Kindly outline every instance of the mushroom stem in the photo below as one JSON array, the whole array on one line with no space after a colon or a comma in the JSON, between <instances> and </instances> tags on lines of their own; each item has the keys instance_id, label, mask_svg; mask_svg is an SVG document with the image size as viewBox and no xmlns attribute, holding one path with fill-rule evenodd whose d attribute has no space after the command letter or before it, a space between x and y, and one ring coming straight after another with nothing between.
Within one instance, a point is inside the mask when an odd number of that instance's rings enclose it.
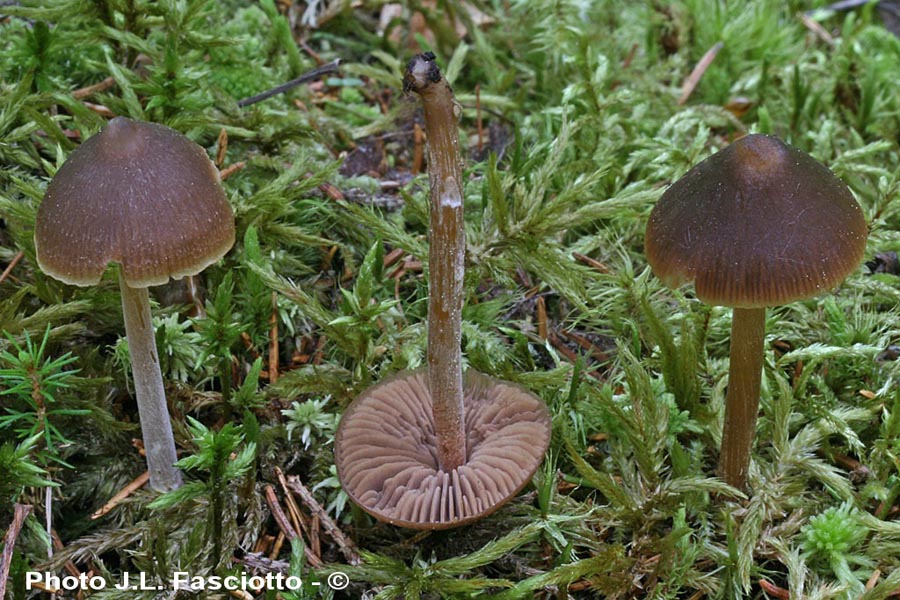
<instances>
[{"instance_id":1,"label":"mushroom stem","mask_svg":"<svg viewBox=\"0 0 900 600\"><path fill-rule=\"evenodd\" d=\"M432 54L426 53L415 56L407 67L403 87L419 94L423 103L428 153L428 167L431 193L429 269L428 346L428 378L437 443L438 462L441 470L449 472L465 463L466 449L464 429L463 390L461 347L461 313L462 309L465 243L461 162L459 154L456 107L451 88L443 78Z\"/></svg>"},{"instance_id":2,"label":"mushroom stem","mask_svg":"<svg viewBox=\"0 0 900 600\"><path fill-rule=\"evenodd\" d=\"M120 271L119 278L124 320L144 446L148 465L150 486L157 491L171 491L182 485L181 472L173 465L177 461L176 450L165 395L151 316L148 289L129 287Z\"/></svg>"},{"instance_id":3,"label":"mushroom stem","mask_svg":"<svg viewBox=\"0 0 900 600\"><path fill-rule=\"evenodd\" d=\"M726 483L740 489L745 487L758 412L764 351L765 323L765 308L734 308L733 313L728 388L726 398L725 420L719 462L719 473Z\"/></svg>"}]
</instances>

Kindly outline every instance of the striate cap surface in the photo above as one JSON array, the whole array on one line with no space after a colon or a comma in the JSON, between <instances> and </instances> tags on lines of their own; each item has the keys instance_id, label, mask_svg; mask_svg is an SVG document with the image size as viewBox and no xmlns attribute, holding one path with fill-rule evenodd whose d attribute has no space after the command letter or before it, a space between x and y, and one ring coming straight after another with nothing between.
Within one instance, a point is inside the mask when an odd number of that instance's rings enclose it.
<instances>
[{"instance_id":1,"label":"striate cap surface","mask_svg":"<svg viewBox=\"0 0 900 600\"><path fill-rule=\"evenodd\" d=\"M645 234L645 252L652 270L669 288L693 281L697 296L707 304L746 308L775 306L810 297L835 287L860 264L866 246L867 227L863 214L848 187L819 161L771 136L755 134L744 137L697 165L667 189L651 213Z\"/></svg>"},{"instance_id":2,"label":"striate cap surface","mask_svg":"<svg viewBox=\"0 0 900 600\"><path fill-rule=\"evenodd\" d=\"M233 215L220 181L219 173L202 148L180 133L165 126L117 117L73 152L51 181L37 214L35 240L38 265L47 274L68 284L86 286L98 283L109 262L119 262L125 282L132 287L146 287L197 273L221 258L233 245L235 233Z\"/></svg>"},{"instance_id":3,"label":"striate cap surface","mask_svg":"<svg viewBox=\"0 0 900 600\"><path fill-rule=\"evenodd\" d=\"M439 469L430 393L425 369L400 374L370 388L352 403L343 416L335 438L335 461L343 488L357 504L377 519L399 526L417 529L444 529L462 525L486 516L504 504L528 483L542 461L549 445L551 426L548 408L537 396L517 385L493 379L470 370L465 374L464 395L467 454L465 463L449 473Z\"/></svg>"}]
</instances>

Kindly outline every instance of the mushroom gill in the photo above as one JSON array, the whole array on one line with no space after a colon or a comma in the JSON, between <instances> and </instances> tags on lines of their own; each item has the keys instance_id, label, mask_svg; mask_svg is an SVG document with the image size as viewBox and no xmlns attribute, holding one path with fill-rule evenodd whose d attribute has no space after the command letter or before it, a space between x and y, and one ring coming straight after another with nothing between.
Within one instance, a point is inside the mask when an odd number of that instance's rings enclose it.
<instances>
[{"instance_id":1,"label":"mushroom gill","mask_svg":"<svg viewBox=\"0 0 900 600\"><path fill-rule=\"evenodd\" d=\"M530 479L545 454L549 442L550 416L545 404L530 392L516 385L496 380L470 370L465 374L464 399L467 451L464 463L448 472L440 469L437 457L437 446L426 372L421 370L393 377L366 391L346 412L339 427L336 460L345 489L354 501L375 517L395 525L424 529L440 529L461 525L489 514L518 492Z\"/></svg>"}]
</instances>

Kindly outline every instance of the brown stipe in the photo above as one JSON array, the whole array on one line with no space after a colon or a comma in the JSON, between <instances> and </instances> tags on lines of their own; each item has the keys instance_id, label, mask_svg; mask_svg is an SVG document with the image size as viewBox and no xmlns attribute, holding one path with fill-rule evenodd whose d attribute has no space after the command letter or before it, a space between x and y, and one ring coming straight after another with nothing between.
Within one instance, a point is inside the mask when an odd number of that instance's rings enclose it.
<instances>
[{"instance_id":1,"label":"brown stipe","mask_svg":"<svg viewBox=\"0 0 900 600\"><path fill-rule=\"evenodd\" d=\"M756 428L764 353L765 323L765 308L735 308L733 312L731 334L730 364L725 416L719 462L719 471L726 482L739 488L746 482L750 455Z\"/></svg>"},{"instance_id":2,"label":"brown stipe","mask_svg":"<svg viewBox=\"0 0 900 600\"><path fill-rule=\"evenodd\" d=\"M408 65L404 79L404 90L417 93L422 99L427 137L427 154L431 201L430 220L428 332L428 377L432 397L439 461L443 470L449 472L464 463L466 454L462 407L463 397L461 347L461 316L463 301L463 286L465 243L463 216L463 188L458 136L456 106L452 91L440 73L433 54L427 53L414 57Z\"/></svg>"}]
</instances>

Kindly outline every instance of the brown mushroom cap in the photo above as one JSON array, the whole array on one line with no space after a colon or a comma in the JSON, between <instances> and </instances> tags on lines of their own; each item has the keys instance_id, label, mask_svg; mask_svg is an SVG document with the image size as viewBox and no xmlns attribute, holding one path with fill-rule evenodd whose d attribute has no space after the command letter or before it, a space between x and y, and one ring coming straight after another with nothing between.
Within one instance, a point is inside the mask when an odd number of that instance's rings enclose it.
<instances>
[{"instance_id":1,"label":"brown mushroom cap","mask_svg":"<svg viewBox=\"0 0 900 600\"><path fill-rule=\"evenodd\" d=\"M219 173L202 148L183 135L165 126L118 117L112 120L101 133L90 138L71 154L50 183L37 215L35 242L38 263L44 272L68 284L86 286L98 283L109 262L119 262L126 283L132 287L147 287L198 273L225 254L234 243L234 219L220 180Z\"/></svg>"},{"instance_id":2,"label":"brown mushroom cap","mask_svg":"<svg viewBox=\"0 0 900 600\"><path fill-rule=\"evenodd\" d=\"M861 210L847 186L817 160L771 136L756 134L744 137L694 167L664 193L650 215L645 238L645 253L654 273L670 288L693 280L697 296L707 304L746 308L755 308L778 305L813 296L836 286L861 263L866 243L867 226Z\"/></svg>"},{"instance_id":3,"label":"brown mushroom cap","mask_svg":"<svg viewBox=\"0 0 900 600\"><path fill-rule=\"evenodd\" d=\"M343 488L358 505L378 519L395 525L418 529L445 529L474 521L496 510L525 486L541 463L549 445L551 424L549 412L545 404L532 393L516 385L496 380L469 370L465 375L464 397L467 452L466 463L451 472L442 472L438 466L436 440L426 370L398 374L374 386L351 404L344 414L335 438L335 461Z\"/></svg>"}]
</instances>

